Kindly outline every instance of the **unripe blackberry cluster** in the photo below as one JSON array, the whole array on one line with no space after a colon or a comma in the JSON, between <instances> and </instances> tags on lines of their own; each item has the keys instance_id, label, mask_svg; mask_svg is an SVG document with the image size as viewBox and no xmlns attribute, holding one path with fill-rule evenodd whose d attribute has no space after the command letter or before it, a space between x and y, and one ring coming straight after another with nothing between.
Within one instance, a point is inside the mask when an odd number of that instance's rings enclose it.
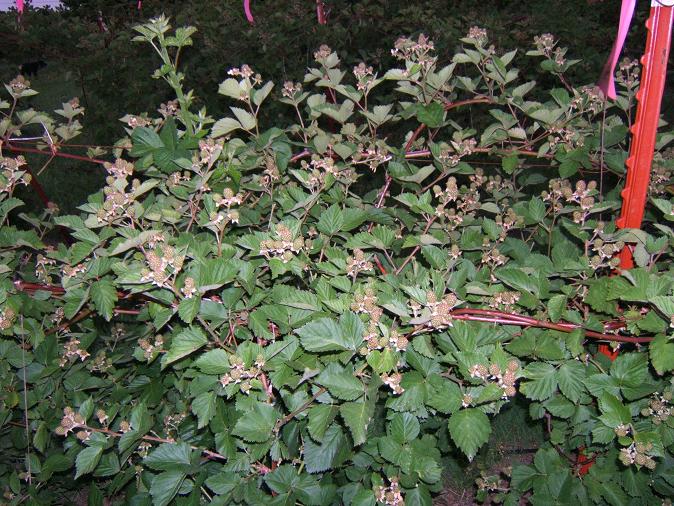
<instances>
[{"instance_id":1,"label":"unripe blackberry cluster","mask_svg":"<svg viewBox=\"0 0 674 506\"><path fill-rule=\"evenodd\" d=\"M642 416L651 417L652 421L656 426L667 421L674 413L671 404L673 393L671 389L667 389L661 394L656 394L651 397L648 407L641 410Z\"/></svg>"},{"instance_id":2,"label":"unripe blackberry cluster","mask_svg":"<svg viewBox=\"0 0 674 506\"><path fill-rule=\"evenodd\" d=\"M79 274L86 272L87 268L86 264L79 264L74 266L64 265L61 270L62 274L62 278L68 279L74 277Z\"/></svg>"},{"instance_id":3,"label":"unripe blackberry cluster","mask_svg":"<svg viewBox=\"0 0 674 506\"><path fill-rule=\"evenodd\" d=\"M83 361L90 355L87 351L79 347L80 343L79 339L72 337L69 341L65 343L63 352L62 356L59 361L60 367L63 367L72 360L73 358L75 362L78 358Z\"/></svg>"},{"instance_id":4,"label":"unripe blackberry cluster","mask_svg":"<svg viewBox=\"0 0 674 506\"><path fill-rule=\"evenodd\" d=\"M296 83L292 81L285 81L283 85L282 92L282 97L293 100L301 93L302 87L301 83Z\"/></svg>"},{"instance_id":5,"label":"unripe blackberry cluster","mask_svg":"<svg viewBox=\"0 0 674 506\"><path fill-rule=\"evenodd\" d=\"M623 241L618 241L614 243L608 243L597 237L592 243L592 250L596 253L589 258L589 266L595 270L606 267L614 268L618 266L620 262L616 255L624 248L625 244Z\"/></svg>"},{"instance_id":6,"label":"unripe blackberry cluster","mask_svg":"<svg viewBox=\"0 0 674 506\"><path fill-rule=\"evenodd\" d=\"M442 329L453 326L453 319L451 311L459 302L457 298L454 294L449 294L438 300L434 292L430 290L426 292L426 298L425 307L420 316L427 318L427 326L437 329ZM418 306L413 305L412 308L415 313Z\"/></svg>"},{"instance_id":7,"label":"unripe blackberry cluster","mask_svg":"<svg viewBox=\"0 0 674 506\"><path fill-rule=\"evenodd\" d=\"M391 55L400 60L417 63L425 69L429 68L436 62L437 58L432 56L432 52L435 50L433 42L425 34L420 34L415 42L413 38L399 37L394 44L394 49L391 50Z\"/></svg>"},{"instance_id":8,"label":"unripe blackberry cluster","mask_svg":"<svg viewBox=\"0 0 674 506\"><path fill-rule=\"evenodd\" d=\"M511 311L514 305L519 301L520 297L520 293L513 291L501 291L494 294L489 300L489 306L495 309L498 309L504 311Z\"/></svg>"},{"instance_id":9,"label":"unripe blackberry cluster","mask_svg":"<svg viewBox=\"0 0 674 506\"><path fill-rule=\"evenodd\" d=\"M502 254L498 248L494 247L482 253L481 262L486 265L492 269L498 266L503 265L507 262L508 258Z\"/></svg>"},{"instance_id":10,"label":"unripe blackberry cluster","mask_svg":"<svg viewBox=\"0 0 674 506\"><path fill-rule=\"evenodd\" d=\"M378 502L391 506L404 506L404 499L402 494L402 490L400 486L397 478L390 478L389 482L389 486L379 486L374 489L375 497Z\"/></svg>"},{"instance_id":11,"label":"unripe blackberry cluster","mask_svg":"<svg viewBox=\"0 0 674 506\"><path fill-rule=\"evenodd\" d=\"M66 436L76 428L85 426L85 421L82 415L76 412L70 407L64 407L64 414L60 422L59 426L56 427L55 432L57 435Z\"/></svg>"},{"instance_id":12,"label":"unripe blackberry cluster","mask_svg":"<svg viewBox=\"0 0 674 506\"><path fill-rule=\"evenodd\" d=\"M631 427L627 425L622 424L618 424L614 429L614 431L618 437L624 437L628 435L631 431Z\"/></svg>"},{"instance_id":13,"label":"unripe blackberry cluster","mask_svg":"<svg viewBox=\"0 0 674 506\"><path fill-rule=\"evenodd\" d=\"M242 358L236 355L229 355L230 368L230 372L225 374L220 377L220 382L223 387L233 383L238 384L242 393L248 394L252 388L252 380L256 379L262 372L262 368L265 364L265 357L260 353L256 358L256 360L252 367L246 368L245 364Z\"/></svg>"},{"instance_id":14,"label":"unripe blackberry cluster","mask_svg":"<svg viewBox=\"0 0 674 506\"><path fill-rule=\"evenodd\" d=\"M451 168L459 164L460 160L464 157L472 154L477 146L477 142L475 139L471 138L458 141L451 141L452 149L442 149L438 157L438 161L444 166L442 167Z\"/></svg>"},{"instance_id":15,"label":"unripe blackberry cluster","mask_svg":"<svg viewBox=\"0 0 674 506\"><path fill-rule=\"evenodd\" d=\"M347 268L347 274L355 279L359 272L364 271L372 271L374 267L372 263L366 257L364 253L361 249L354 249L353 256L348 256L346 260Z\"/></svg>"},{"instance_id":16,"label":"unripe blackberry cluster","mask_svg":"<svg viewBox=\"0 0 674 506\"><path fill-rule=\"evenodd\" d=\"M87 365L87 369L92 372L97 372L104 373L108 371L113 365L112 361L107 355L105 350L99 350L94 359L90 361Z\"/></svg>"},{"instance_id":17,"label":"unripe blackberry cluster","mask_svg":"<svg viewBox=\"0 0 674 506\"><path fill-rule=\"evenodd\" d=\"M366 148L362 145L359 144L358 152L353 157L353 162L356 164L366 164L372 172L375 172L379 165L389 161L391 157L385 148L375 145L371 145Z\"/></svg>"},{"instance_id":18,"label":"unripe blackberry cluster","mask_svg":"<svg viewBox=\"0 0 674 506\"><path fill-rule=\"evenodd\" d=\"M624 465L628 466L633 464L639 467L644 466L648 469L651 470L656 467L656 463L652 457L648 454L653 448L653 443L643 443L639 442L637 443L632 443L629 447L620 449L619 459Z\"/></svg>"},{"instance_id":19,"label":"unripe blackberry cluster","mask_svg":"<svg viewBox=\"0 0 674 506\"><path fill-rule=\"evenodd\" d=\"M389 387L395 395L400 395L406 390L401 386L402 374L398 372L395 372L390 374L383 374L381 377L383 383Z\"/></svg>"},{"instance_id":20,"label":"unripe blackberry cluster","mask_svg":"<svg viewBox=\"0 0 674 506\"><path fill-rule=\"evenodd\" d=\"M15 158L5 157L0 157L0 169L3 169L0 173L0 193L7 193L11 195L16 187L20 184L25 186L30 183L32 176L26 171L20 170L22 166L26 164L26 160L22 155Z\"/></svg>"},{"instance_id":21,"label":"unripe blackberry cluster","mask_svg":"<svg viewBox=\"0 0 674 506\"><path fill-rule=\"evenodd\" d=\"M35 265L35 275L39 281L46 283L52 283L52 272L54 270L49 268L55 265L56 261L41 254L37 254Z\"/></svg>"},{"instance_id":22,"label":"unripe blackberry cluster","mask_svg":"<svg viewBox=\"0 0 674 506\"><path fill-rule=\"evenodd\" d=\"M217 161L222 151L224 144L224 140L222 139L214 140L216 139L209 138L208 140L199 140L199 153L197 163L205 165L209 168Z\"/></svg>"},{"instance_id":23,"label":"unripe blackberry cluster","mask_svg":"<svg viewBox=\"0 0 674 506\"><path fill-rule=\"evenodd\" d=\"M375 75L372 66L367 66L363 61L353 68L353 73L357 80L357 89L360 91L367 92L369 89L376 76Z\"/></svg>"},{"instance_id":24,"label":"unripe blackberry cluster","mask_svg":"<svg viewBox=\"0 0 674 506\"><path fill-rule=\"evenodd\" d=\"M618 72L616 72L616 82L621 84L630 89L638 85L639 81L641 67L638 60L625 57L621 61L618 67Z\"/></svg>"},{"instance_id":25,"label":"unripe blackberry cluster","mask_svg":"<svg viewBox=\"0 0 674 506\"><path fill-rule=\"evenodd\" d=\"M222 195L218 194L214 194L213 199L216 205L216 206L220 207L224 206L228 209L234 205L239 205L243 202L243 197L239 194L235 194L231 188L225 188L222 193Z\"/></svg>"},{"instance_id":26,"label":"unripe blackberry cluster","mask_svg":"<svg viewBox=\"0 0 674 506\"><path fill-rule=\"evenodd\" d=\"M16 317L16 312L10 307L5 307L0 313L0 330L7 330L11 329L15 321Z\"/></svg>"},{"instance_id":27,"label":"unripe blackberry cluster","mask_svg":"<svg viewBox=\"0 0 674 506\"><path fill-rule=\"evenodd\" d=\"M149 361L153 359L157 354L163 351L164 337L160 334L155 336L153 344L149 339L144 338L138 339L138 344L143 353L144 358Z\"/></svg>"},{"instance_id":28,"label":"unripe blackberry cluster","mask_svg":"<svg viewBox=\"0 0 674 506\"><path fill-rule=\"evenodd\" d=\"M141 273L141 282L150 282L155 285L161 287L169 287L171 277L177 275L182 268L185 259L184 255L179 255L172 246L164 245L160 248L156 248L145 252L145 259L149 269L144 269Z\"/></svg>"},{"instance_id":29,"label":"unripe blackberry cluster","mask_svg":"<svg viewBox=\"0 0 674 506\"><path fill-rule=\"evenodd\" d=\"M300 252L305 247L305 240L301 237L295 238L289 228L283 224L276 225L272 234L273 238L260 241L260 254L264 256L268 259L275 258L280 259L283 263L287 263L294 259L296 254Z\"/></svg>"},{"instance_id":30,"label":"unripe blackberry cluster","mask_svg":"<svg viewBox=\"0 0 674 506\"><path fill-rule=\"evenodd\" d=\"M105 198L102 208L97 213L97 221L100 223L111 223L116 220L125 216L132 218L135 216L135 210L131 205L134 201L133 191L141 185L140 180L134 178L131 184L131 191L127 192L126 189L128 185L127 179L133 172L134 168L133 164L121 159L117 159L114 164L107 163L104 165L109 174L106 180L106 186L104 186L103 191Z\"/></svg>"},{"instance_id":31,"label":"unripe blackberry cluster","mask_svg":"<svg viewBox=\"0 0 674 506\"><path fill-rule=\"evenodd\" d=\"M183 288L181 288L181 292L185 298L192 298L197 291L196 284L195 280L189 276L185 278Z\"/></svg>"},{"instance_id":32,"label":"unripe blackberry cluster","mask_svg":"<svg viewBox=\"0 0 674 506\"><path fill-rule=\"evenodd\" d=\"M512 397L516 395L517 391L515 385L518 377L517 372L520 366L516 360L510 360L507 365L504 371L498 364L492 363L488 367L482 364L474 364L469 370L470 377L481 379L487 383L491 382L496 383L502 388L504 398Z\"/></svg>"}]
</instances>

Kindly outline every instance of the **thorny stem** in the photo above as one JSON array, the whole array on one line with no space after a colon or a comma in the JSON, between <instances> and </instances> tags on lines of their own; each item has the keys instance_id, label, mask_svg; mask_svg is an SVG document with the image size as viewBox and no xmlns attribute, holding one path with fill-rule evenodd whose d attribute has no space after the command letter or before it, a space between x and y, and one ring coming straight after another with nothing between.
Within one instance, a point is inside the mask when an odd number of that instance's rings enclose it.
<instances>
[{"instance_id":1,"label":"thorny stem","mask_svg":"<svg viewBox=\"0 0 674 506\"><path fill-rule=\"evenodd\" d=\"M405 267L414 257L421 247L420 245L417 245L404 261L402 264L395 272L396 275L399 275ZM422 234L426 234L434 222L438 217L434 216L430 219L429 219L422 233Z\"/></svg>"},{"instance_id":2,"label":"thorny stem","mask_svg":"<svg viewBox=\"0 0 674 506\"><path fill-rule=\"evenodd\" d=\"M301 406L278 421L273 431L277 433L282 427L296 416L304 411L310 407L315 400L326 392L328 390L324 387L321 387L312 397Z\"/></svg>"}]
</instances>

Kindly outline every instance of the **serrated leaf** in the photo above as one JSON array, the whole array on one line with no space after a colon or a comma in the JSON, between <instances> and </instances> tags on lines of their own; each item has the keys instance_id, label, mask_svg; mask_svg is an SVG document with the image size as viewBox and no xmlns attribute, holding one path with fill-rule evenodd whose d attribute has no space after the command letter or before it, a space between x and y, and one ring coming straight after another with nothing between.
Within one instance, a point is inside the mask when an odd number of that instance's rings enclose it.
<instances>
[{"instance_id":1,"label":"serrated leaf","mask_svg":"<svg viewBox=\"0 0 674 506\"><path fill-rule=\"evenodd\" d=\"M236 117L238 121L245 130L251 131L255 129L257 122L254 116L250 113L240 108L234 107L230 107L231 111L233 112Z\"/></svg>"},{"instance_id":2,"label":"serrated leaf","mask_svg":"<svg viewBox=\"0 0 674 506\"><path fill-rule=\"evenodd\" d=\"M118 299L117 292L109 278L104 278L93 283L90 288L90 296L98 312L108 321L112 318L114 306Z\"/></svg>"},{"instance_id":3,"label":"serrated leaf","mask_svg":"<svg viewBox=\"0 0 674 506\"><path fill-rule=\"evenodd\" d=\"M443 106L437 102L432 102L427 105L418 105L417 110L417 119L428 127L431 128L436 128L442 125L445 112Z\"/></svg>"},{"instance_id":4,"label":"serrated leaf","mask_svg":"<svg viewBox=\"0 0 674 506\"><path fill-rule=\"evenodd\" d=\"M321 232L327 235L331 236L340 231L344 223L344 217L341 209L336 204L329 207L326 211L322 212L316 225L316 228Z\"/></svg>"},{"instance_id":5,"label":"serrated leaf","mask_svg":"<svg viewBox=\"0 0 674 506\"><path fill-rule=\"evenodd\" d=\"M223 136L228 134L235 130L242 128L242 126L236 119L227 117L226 118L222 118L215 122L211 130L211 136L215 138Z\"/></svg>"},{"instance_id":6,"label":"serrated leaf","mask_svg":"<svg viewBox=\"0 0 674 506\"><path fill-rule=\"evenodd\" d=\"M491 431L491 426L490 421L487 415L478 409L474 408L469 408L458 411L451 416L448 423L448 427L451 438L457 446L467 457L471 462L478 450L482 445L488 441Z\"/></svg>"},{"instance_id":7,"label":"serrated leaf","mask_svg":"<svg viewBox=\"0 0 674 506\"><path fill-rule=\"evenodd\" d=\"M615 396L607 392L603 392L598 399L600 411L602 412L600 418L604 424L609 427L614 428L621 424L626 425L631 422L631 414L629 408L622 404L622 402Z\"/></svg>"},{"instance_id":8,"label":"serrated leaf","mask_svg":"<svg viewBox=\"0 0 674 506\"><path fill-rule=\"evenodd\" d=\"M584 392L585 367L579 362L575 361L571 361L563 364L559 369L557 375L560 390L568 399L574 402L578 402L582 393Z\"/></svg>"},{"instance_id":9,"label":"serrated leaf","mask_svg":"<svg viewBox=\"0 0 674 506\"><path fill-rule=\"evenodd\" d=\"M541 222L546 214L546 207L543 201L537 197L533 197L529 202L528 206L529 214L532 219L537 222Z\"/></svg>"},{"instance_id":10,"label":"serrated leaf","mask_svg":"<svg viewBox=\"0 0 674 506\"><path fill-rule=\"evenodd\" d=\"M343 369L336 363L330 363L318 376L315 380L317 383L327 388L330 394L340 399L347 400L354 400L363 395L366 390L362 382L354 376L352 372L347 369Z\"/></svg>"},{"instance_id":11,"label":"serrated leaf","mask_svg":"<svg viewBox=\"0 0 674 506\"><path fill-rule=\"evenodd\" d=\"M217 375L224 374L230 370L229 359L229 354L224 350L220 348L216 348L203 354L195 361L194 365L200 369L203 373Z\"/></svg>"},{"instance_id":12,"label":"serrated leaf","mask_svg":"<svg viewBox=\"0 0 674 506\"><path fill-rule=\"evenodd\" d=\"M95 446L90 446L83 449L76 457L76 472L75 479L76 479L85 474L92 473L100 461L103 450L102 446L97 445Z\"/></svg>"},{"instance_id":13,"label":"serrated leaf","mask_svg":"<svg viewBox=\"0 0 674 506\"><path fill-rule=\"evenodd\" d=\"M215 415L216 409L216 397L215 392L211 391L209 392L205 392L199 395L192 401L191 410L198 418L198 429L205 427Z\"/></svg>"},{"instance_id":14,"label":"serrated leaf","mask_svg":"<svg viewBox=\"0 0 674 506\"><path fill-rule=\"evenodd\" d=\"M194 327L190 327L177 334L173 339L169 350L162 359L162 368L189 355L203 346L208 342L205 334L201 329Z\"/></svg>"},{"instance_id":15,"label":"serrated leaf","mask_svg":"<svg viewBox=\"0 0 674 506\"><path fill-rule=\"evenodd\" d=\"M564 311L566 307L567 300L566 296L562 294L558 294L551 297L548 303L547 309L550 320L554 322L558 322L561 318Z\"/></svg>"},{"instance_id":16,"label":"serrated leaf","mask_svg":"<svg viewBox=\"0 0 674 506\"><path fill-rule=\"evenodd\" d=\"M273 429L279 416L277 411L270 405L258 402L254 405L253 409L244 414L237 422L232 433L236 436L240 437L247 441L254 442L264 442L270 439L273 435Z\"/></svg>"},{"instance_id":17,"label":"serrated leaf","mask_svg":"<svg viewBox=\"0 0 674 506\"><path fill-rule=\"evenodd\" d=\"M186 476L183 472L175 470L171 471L165 471L154 477L150 489L150 494L152 497L153 506L167 506L178 492Z\"/></svg>"},{"instance_id":18,"label":"serrated leaf","mask_svg":"<svg viewBox=\"0 0 674 506\"><path fill-rule=\"evenodd\" d=\"M420 425L418 419L410 413L395 413L389 425L389 432L391 437L400 444L412 441L419 435L420 429Z\"/></svg>"},{"instance_id":19,"label":"serrated leaf","mask_svg":"<svg viewBox=\"0 0 674 506\"><path fill-rule=\"evenodd\" d=\"M197 296L193 295L192 297L182 299L179 304L178 308L179 316L185 323L190 324L194 319L198 313L200 308L201 302L201 298Z\"/></svg>"},{"instance_id":20,"label":"serrated leaf","mask_svg":"<svg viewBox=\"0 0 674 506\"><path fill-rule=\"evenodd\" d=\"M340 414L351 433L355 445L358 446L366 442L367 438L367 430L374 411L374 403L368 401L366 402L348 402L341 405L339 409Z\"/></svg>"},{"instance_id":21,"label":"serrated leaf","mask_svg":"<svg viewBox=\"0 0 674 506\"><path fill-rule=\"evenodd\" d=\"M547 399L553 394L557 387L557 372L554 366L548 363L535 362L530 364L524 369L523 374L529 381L522 382L520 386L520 391L530 399L535 400L543 400Z\"/></svg>"},{"instance_id":22,"label":"serrated leaf","mask_svg":"<svg viewBox=\"0 0 674 506\"><path fill-rule=\"evenodd\" d=\"M653 366L659 375L662 375L670 371L674 370L674 343L670 337L660 334L662 335L657 335L649 345L649 355Z\"/></svg>"},{"instance_id":23,"label":"serrated leaf","mask_svg":"<svg viewBox=\"0 0 674 506\"><path fill-rule=\"evenodd\" d=\"M308 323L296 330L302 345L306 350L314 352L335 351L343 351L350 350L355 352L363 339L364 327L358 316L351 312L346 312L340 319L339 324L330 318L319 318Z\"/></svg>"},{"instance_id":24,"label":"serrated leaf","mask_svg":"<svg viewBox=\"0 0 674 506\"><path fill-rule=\"evenodd\" d=\"M304 460L307 472L312 473L323 472L332 469L339 464L338 459L340 454L344 455L344 450L349 450L348 442L343 432L337 424L333 424L326 431L320 445L315 443L310 439L305 439L304 444Z\"/></svg>"},{"instance_id":25,"label":"serrated leaf","mask_svg":"<svg viewBox=\"0 0 674 506\"><path fill-rule=\"evenodd\" d=\"M331 424L338 412L338 407L334 405L321 404L311 407L308 413L308 421L307 428L311 437L318 441L322 441L324 435L329 425Z\"/></svg>"},{"instance_id":26,"label":"serrated leaf","mask_svg":"<svg viewBox=\"0 0 674 506\"><path fill-rule=\"evenodd\" d=\"M151 469L163 471L174 470L187 471L190 465L190 461L192 450L187 443L164 443L159 446L142 461Z\"/></svg>"}]
</instances>

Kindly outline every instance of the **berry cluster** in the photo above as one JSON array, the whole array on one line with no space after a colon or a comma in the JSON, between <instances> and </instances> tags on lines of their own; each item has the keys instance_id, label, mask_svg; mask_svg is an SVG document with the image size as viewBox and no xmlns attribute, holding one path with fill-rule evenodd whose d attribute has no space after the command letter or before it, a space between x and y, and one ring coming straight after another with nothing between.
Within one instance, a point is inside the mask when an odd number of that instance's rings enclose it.
<instances>
[{"instance_id":1,"label":"berry cluster","mask_svg":"<svg viewBox=\"0 0 674 506\"><path fill-rule=\"evenodd\" d=\"M628 466L634 464L639 467L644 466L651 470L656 467L656 463L652 457L648 454L653 448L652 443L643 443L640 442L636 443L632 443L629 447L620 449L619 459L624 465Z\"/></svg>"},{"instance_id":2,"label":"berry cluster","mask_svg":"<svg viewBox=\"0 0 674 506\"><path fill-rule=\"evenodd\" d=\"M517 391L515 385L518 377L517 372L519 369L519 363L514 360L510 360L507 365L504 372L499 365L495 363L490 364L489 367L482 364L475 364L469 369L469 373L472 378L482 379L486 382L493 382L503 389L503 397L506 398L515 396Z\"/></svg>"},{"instance_id":3,"label":"berry cluster","mask_svg":"<svg viewBox=\"0 0 674 506\"><path fill-rule=\"evenodd\" d=\"M301 237L294 237L292 232L288 227L283 224L276 225L272 234L273 239L265 239L260 242L260 254L264 256L268 259L275 258L280 259L283 263L287 263L294 259L296 254L300 252L305 247L305 240Z\"/></svg>"},{"instance_id":4,"label":"berry cluster","mask_svg":"<svg viewBox=\"0 0 674 506\"><path fill-rule=\"evenodd\" d=\"M397 478L389 478L389 487L381 486L376 487L374 491L376 500L389 506L404 506L404 499L402 494L402 490L400 486Z\"/></svg>"}]
</instances>

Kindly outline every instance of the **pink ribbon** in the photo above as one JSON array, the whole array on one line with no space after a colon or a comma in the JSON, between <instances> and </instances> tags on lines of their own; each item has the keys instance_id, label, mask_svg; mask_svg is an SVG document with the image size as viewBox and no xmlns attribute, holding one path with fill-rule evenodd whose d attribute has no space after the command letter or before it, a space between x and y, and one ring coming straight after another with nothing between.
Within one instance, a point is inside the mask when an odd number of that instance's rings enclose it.
<instances>
[{"instance_id":1,"label":"pink ribbon","mask_svg":"<svg viewBox=\"0 0 674 506\"><path fill-rule=\"evenodd\" d=\"M635 7L636 0L622 0L618 32L609 57L603 69L597 85L601 89L605 96L613 100L617 99L614 76L618 60L622 51L627 34L629 30Z\"/></svg>"},{"instance_id":2,"label":"pink ribbon","mask_svg":"<svg viewBox=\"0 0 674 506\"><path fill-rule=\"evenodd\" d=\"M244 11L247 19L250 24L254 24L254 18L251 11L250 6L250 0L243 0Z\"/></svg>"},{"instance_id":3,"label":"pink ribbon","mask_svg":"<svg viewBox=\"0 0 674 506\"><path fill-rule=\"evenodd\" d=\"M22 14L24 10L24 0L16 0L16 4L17 10L19 14Z\"/></svg>"}]
</instances>

